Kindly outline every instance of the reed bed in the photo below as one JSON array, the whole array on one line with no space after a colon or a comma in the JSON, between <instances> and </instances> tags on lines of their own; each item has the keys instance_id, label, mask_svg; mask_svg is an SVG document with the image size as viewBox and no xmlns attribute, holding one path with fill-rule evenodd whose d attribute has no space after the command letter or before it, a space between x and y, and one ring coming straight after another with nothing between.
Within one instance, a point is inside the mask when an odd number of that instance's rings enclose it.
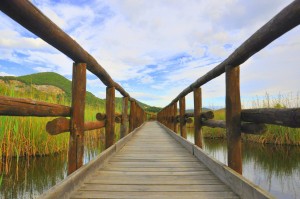
<instances>
[{"instance_id":1,"label":"reed bed","mask_svg":"<svg viewBox=\"0 0 300 199\"><path fill-rule=\"evenodd\" d=\"M242 139L245 141L255 142L265 144L288 145L300 145L300 128L291 128L282 126L274 125L267 125L267 131L262 135L250 135L242 134ZM285 95L281 94L272 96L267 93L266 92L265 96L258 96L243 102L243 107L248 108L291 108L300 106L300 98L298 92L295 96L291 93ZM215 128L203 127L203 137L210 139L226 139L226 129ZM215 118L213 119L220 120L225 120L225 109L222 109L214 111ZM193 128L193 124L188 126Z\"/></svg>"},{"instance_id":2,"label":"reed bed","mask_svg":"<svg viewBox=\"0 0 300 199\"><path fill-rule=\"evenodd\" d=\"M46 126L47 122L53 120L53 117L22 117L0 116L0 155L1 159L0 163L0 174L2 170L8 173L11 166L12 158L18 158L23 157L27 158L31 156L44 156L59 153L68 149L69 139L69 133L65 133L53 136L48 134L46 131ZM42 92L31 86L23 87L19 85L4 84L0 84L0 95L2 95L19 98L27 98L58 104L70 106L70 100L63 95L60 95ZM100 130L96 130L86 133L85 140L87 147L92 147L96 144L99 145L99 141L103 140L104 134L104 129ZM105 113L105 107L101 106L97 107L86 104L85 115L85 121L96 121L96 113L100 112ZM98 143L94 140L98 140Z\"/></svg>"}]
</instances>

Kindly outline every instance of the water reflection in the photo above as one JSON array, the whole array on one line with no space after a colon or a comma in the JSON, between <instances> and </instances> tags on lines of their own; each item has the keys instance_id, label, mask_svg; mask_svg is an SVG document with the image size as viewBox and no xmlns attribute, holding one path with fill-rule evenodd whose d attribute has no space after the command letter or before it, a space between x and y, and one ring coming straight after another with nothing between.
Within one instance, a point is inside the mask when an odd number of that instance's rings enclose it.
<instances>
[{"instance_id":1,"label":"water reflection","mask_svg":"<svg viewBox=\"0 0 300 199\"><path fill-rule=\"evenodd\" d=\"M243 165L243 174L245 177L269 192L278 198L291 199L300 198L300 147L292 146L263 145L255 143L242 143ZM203 140L204 146L204 150L220 161L226 164L227 162L227 145L225 140L212 140L206 139ZM188 139L193 143L193 129L188 129Z\"/></svg>"},{"instance_id":2,"label":"water reflection","mask_svg":"<svg viewBox=\"0 0 300 199\"><path fill-rule=\"evenodd\" d=\"M41 157L33 157L29 159L21 158L19 160L15 159L12 159L10 167L10 171L8 175L3 175L3 180L2 184L0 188L0 198L10 199L23 198L35 198L56 184L64 179L67 175L67 151L59 154ZM99 132L85 132L91 135L86 136L85 143L84 160L84 164L88 163L91 160L99 154L104 150L104 129Z\"/></svg>"}]
</instances>

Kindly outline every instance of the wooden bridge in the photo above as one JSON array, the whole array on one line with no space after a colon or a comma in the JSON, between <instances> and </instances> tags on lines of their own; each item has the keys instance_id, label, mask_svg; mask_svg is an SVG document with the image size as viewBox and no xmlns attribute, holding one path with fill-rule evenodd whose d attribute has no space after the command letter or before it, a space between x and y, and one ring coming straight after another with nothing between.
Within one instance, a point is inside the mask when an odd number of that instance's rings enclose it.
<instances>
[{"instance_id":1,"label":"wooden bridge","mask_svg":"<svg viewBox=\"0 0 300 199\"><path fill-rule=\"evenodd\" d=\"M240 91L239 66L257 52L285 33L300 24L300 0L294 1L275 16L248 39L220 64L185 89L167 106L157 114L157 121L147 122L147 114L139 105L119 84L114 81L100 64L74 40L50 20L30 2L25 0L2 0L0 4L1 11L66 55L74 61L72 83L72 103L71 107L25 99L17 99L4 96L0 96L0 115L15 116L59 117L47 123L46 130L53 135L65 132L70 132L70 136L68 156L68 177L41 196L41 198L273 198L270 194L245 179L242 175L241 133L260 134L264 132L267 124L281 125L296 128L300 128L300 109L255 109L241 110ZM201 112L202 101L201 86L224 73L226 77L226 121L213 120L213 112ZM97 122L89 122L84 120L86 83L86 70L92 72L107 86L106 93L106 114L96 114ZM202 126L226 128L228 151L228 167L210 157L202 150L201 135ZM88 164L83 165L84 137L84 132L89 130L105 128L105 142L106 150ZM195 145L186 140L186 123L194 121L189 117L194 117L195 134ZM194 114L185 114L185 96L191 92L194 94ZM123 95L122 114L115 115L115 89ZM115 143L115 122L121 122L121 140ZM181 136L177 135L179 122ZM179 116L177 105L179 101Z\"/></svg>"}]
</instances>

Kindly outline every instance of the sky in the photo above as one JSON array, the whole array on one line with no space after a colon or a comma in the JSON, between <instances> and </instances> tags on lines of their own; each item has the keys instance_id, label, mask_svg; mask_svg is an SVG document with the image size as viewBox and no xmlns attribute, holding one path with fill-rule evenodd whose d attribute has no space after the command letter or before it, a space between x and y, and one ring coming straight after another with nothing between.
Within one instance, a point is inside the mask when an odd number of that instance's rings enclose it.
<instances>
[{"instance_id":1,"label":"sky","mask_svg":"<svg viewBox=\"0 0 300 199\"><path fill-rule=\"evenodd\" d=\"M33 4L75 40L100 63L113 79L117 82L134 98L149 105L162 107L167 105L184 89L224 60L240 45L256 31L292 1L288 0L222 0L152 0L77 0L31 0ZM300 90L300 55L300 27L296 27L252 57L241 66L241 95L243 106L252 106L254 99L261 99L270 96L288 96L292 99L296 99ZM10 75L17 76L49 71L58 73L71 80L73 61L60 52L31 33L0 11L0 76ZM225 107L225 79L223 75L202 86L203 100L203 107ZM87 89L100 98L105 98L105 87L97 77L88 72L87 79ZM192 93L186 97L187 108L193 108ZM122 96L118 92L115 96Z\"/></svg>"}]
</instances>

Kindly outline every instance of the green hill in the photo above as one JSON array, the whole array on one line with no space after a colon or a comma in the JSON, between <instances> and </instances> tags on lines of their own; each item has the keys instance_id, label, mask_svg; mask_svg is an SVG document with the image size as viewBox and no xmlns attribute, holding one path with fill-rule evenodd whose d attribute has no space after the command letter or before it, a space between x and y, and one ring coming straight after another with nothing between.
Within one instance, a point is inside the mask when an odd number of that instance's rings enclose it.
<instances>
[{"instance_id":1,"label":"green hill","mask_svg":"<svg viewBox=\"0 0 300 199\"><path fill-rule=\"evenodd\" d=\"M51 85L57 87L61 89L65 92L66 97L68 101L71 101L71 90L72 82L66 78L56 73L52 72L44 72L42 73L38 73L22 76L17 77L11 76L6 76L0 77L0 79L5 80L3 81L16 80L24 83L27 85L35 84L36 85ZM105 99L101 99L92 94L91 92L87 91L86 96L86 102L88 105L95 106L105 106ZM140 106L150 112L158 112L156 111L161 109L157 107L152 107L146 104L139 102L138 102ZM121 110L122 104L122 98L116 98L116 110Z\"/></svg>"}]
</instances>

